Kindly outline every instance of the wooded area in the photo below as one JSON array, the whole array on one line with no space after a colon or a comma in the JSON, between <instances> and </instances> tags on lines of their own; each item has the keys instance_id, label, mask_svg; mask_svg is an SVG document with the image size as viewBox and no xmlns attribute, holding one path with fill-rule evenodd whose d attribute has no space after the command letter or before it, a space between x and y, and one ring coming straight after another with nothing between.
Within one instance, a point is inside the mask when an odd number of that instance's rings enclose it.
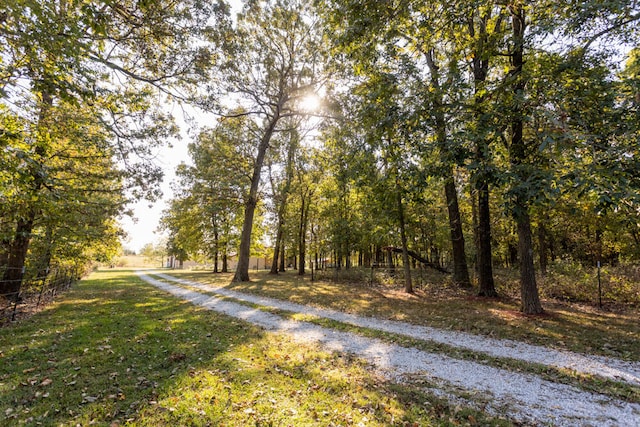
<instances>
[{"instance_id":1,"label":"wooded area","mask_svg":"<svg viewBox=\"0 0 640 427\"><path fill-rule=\"evenodd\" d=\"M169 232L169 252L180 259L211 259L223 271L230 256L239 257L234 281L248 281L250 255L269 256L275 275L291 263L303 275L311 263L345 269L396 262L384 248L400 248L405 291L412 292L411 266L416 257L452 272L452 282L463 288L476 287L479 296L497 296L493 267L497 265L519 269L521 311L531 314L542 312L537 279L555 263L589 266L637 263L640 256L640 64L639 32L640 8L632 1L551 2L329 1L247 1L236 16L224 2L180 1L90 2L9 0L0 13L0 84L1 156L0 294L15 295L27 269L42 269L50 265L110 259L119 245L116 218L125 212L127 201L144 196L154 199L161 172L152 162L154 150L178 131L161 104L178 101L218 118L210 126L192 129L196 134L189 146L192 162L179 168L175 194L161 224Z\"/></svg>"}]
</instances>

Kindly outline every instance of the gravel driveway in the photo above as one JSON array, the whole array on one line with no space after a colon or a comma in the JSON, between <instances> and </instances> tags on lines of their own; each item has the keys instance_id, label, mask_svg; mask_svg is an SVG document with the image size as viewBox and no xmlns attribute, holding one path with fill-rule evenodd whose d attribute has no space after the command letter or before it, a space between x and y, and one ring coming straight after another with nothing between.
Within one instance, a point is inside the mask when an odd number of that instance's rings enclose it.
<instances>
[{"instance_id":1,"label":"gravel driveway","mask_svg":"<svg viewBox=\"0 0 640 427\"><path fill-rule=\"evenodd\" d=\"M198 305L253 323L269 331L288 333L297 341L321 344L326 350L351 353L366 360L383 375L392 380L401 381L405 376L421 377L438 386L428 391L460 402L454 390L461 390L484 397L482 409L492 414L503 414L517 422L563 426L640 426L640 404L626 402L604 395L584 391L571 386L544 380L535 375L510 371L471 361L455 359L444 355L408 348L355 334L337 331L310 323L291 320L241 304L227 301L165 282L170 281L252 303L313 315L364 327L395 333L488 354L497 357L506 357L599 375L640 386L640 363L632 363L610 358L583 355L540 347L509 340L500 340L392 321L363 317L256 296L175 278L166 274L152 273L166 281L156 280L144 272L137 272L142 279L158 288ZM473 406L475 402L462 402Z\"/></svg>"}]
</instances>

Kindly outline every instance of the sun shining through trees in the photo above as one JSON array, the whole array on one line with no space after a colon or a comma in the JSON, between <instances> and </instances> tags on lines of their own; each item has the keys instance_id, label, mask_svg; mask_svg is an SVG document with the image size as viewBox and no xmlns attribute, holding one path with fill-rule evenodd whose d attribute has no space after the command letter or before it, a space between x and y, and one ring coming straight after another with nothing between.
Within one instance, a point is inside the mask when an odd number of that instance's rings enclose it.
<instances>
[{"instance_id":1,"label":"sun shining through trees","mask_svg":"<svg viewBox=\"0 0 640 427\"><path fill-rule=\"evenodd\" d=\"M348 295L387 287L404 301L457 301L463 311L498 303L505 316L477 311L478 317L464 323L446 313L438 314L438 326L492 335L496 327L532 327L515 338L572 343L564 336L540 333L535 325L563 317L560 307L575 307L576 301L594 312L631 312L640 305L640 2L631 0L531 1L353 0L170 0L120 1L4 0L0 12L0 315L25 304L63 269L77 278L97 265L117 265L123 233L117 222L135 201L156 202L161 196L161 179L169 175L155 155L181 134L190 160L179 165L161 225L167 236L161 251L179 262L194 262L237 286L251 286L264 277L296 278L295 292L325 276L344 288L339 304L349 301ZM30 423L31 381L44 392L49 380L44 372L6 390L11 395L0 410L0 425L8 410ZM622 348L613 322L607 325L606 342L593 335L574 350L632 359L639 352ZM178 105L201 121L175 120L166 105ZM139 416L138 408L129 402L118 419ZM399 300L384 297L382 303L399 310ZM31 373L30 361L15 371ZM562 50L548 41L562 39Z\"/></svg>"},{"instance_id":2,"label":"sun shining through trees","mask_svg":"<svg viewBox=\"0 0 640 427\"><path fill-rule=\"evenodd\" d=\"M225 168L215 163L228 158L242 183L214 189L201 209L208 219L222 202L237 214L220 231L210 222L172 221L173 235L226 235L227 253L239 259L238 280L248 280L248 258L273 251L251 243L284 241L279 258L303 271L311 249L314 263L339 267L385 265L404 268L407 292L411 292L409 252L452 274L453 283L468 289L477 284L480 296L496 296L492 264L519 269L523 312L541 312L536 270L542 275L560 258L586 265L636 262L640 256L638 157L638 55L640 15L637 2L572 2L457 3L455 8L438 1L412 1L384 4L373 1L292 0L237 3L203 2L198 0L70 4L46 0L38 7L25 0L9 0L0 16L0 114L2 151L0 290L17 292L27 268L44 271L54 261L113 258L120 234L111 221L126 212L127 203L141 198L158 199L162 169L153 162L154 152L178 133L177 126L160 105L176 101L223 121L245 116L247 120L215 128L229 153L212 152L195 175L209 178ZM214 238L175 248L193 258L216 252ZM551 36L566 40L561 51L544 44ZM176 197L191 200L189 190L200 187L185 185ZM281 209L281 225L273 220ZM620 63L621 51L631 53ZM94 214L98 205L105 216Z\"/></svg>"},{"instance_id":3,"label":"sun shining through trees","mask_svg":"<svg viewBox=\"0 0 640 427\"><path fill-rule=\"evenodd\" d=\"M635 72L620 73L618 68L634 70L632 55L628 65L612 66L617 54L601 49L603 40L634 44L639 36L630 29L638 15L634 5L622 2L608 13L591 14L568 5L548 2L512 5L493 3L481 8L463 2L455 8L442 8L439 2L407 2L381 9L376 2L319 2L313 7L309 1L251 3L224 27L224 44L210 40L219 62L204 70L209 81L207 99L233 99L233 105L206 104L209 111L227 120L243 115L248 120L228 126L216 126L213 136L238 152L208 153L208 162L194 174L206 181L228 167L230 154L240 161L236 168L252 180L243 187L228 183L206 202L199 198L198 209L208 212L223 201L235 213L225 229L225 253L240 259L236 280L248 280L248 259L253 255L270 257L274 274L291 265L302 272L312 259L315 268L330 265L340 268L377 265L403 268L406 292L413 292L410 274L420 265L452 272L452 283L487 297L497 296L492 265L516 268L520 272L522 311L541 313L535 269L544 275L553 261L563 256L582 263L637 259L640 254L636 166L639 160L633 142L638 132ZM176 219L174 233L219 236L207 241L193 242L186 253L220 253L220 229L206 221L199 225ZM546 37L563 35L571 45L560 53L539 43ZM197 185L184 187L186 201ZM264 248L251 242L267 242L275 247Z\"/></svg>"},{"instance_id":4,"label":"sun shining through trees","mask_svg":"<svg viewBox=\"0 0 640 427\"><path fill-rule=\"evenodd\" d=\"M300 108L302 112L307 113L315 113L319 112L322 106L322 99L318 94L312 93L314 94L309 94L303 97L300 102Z\"/></svg>"}]
</instances>

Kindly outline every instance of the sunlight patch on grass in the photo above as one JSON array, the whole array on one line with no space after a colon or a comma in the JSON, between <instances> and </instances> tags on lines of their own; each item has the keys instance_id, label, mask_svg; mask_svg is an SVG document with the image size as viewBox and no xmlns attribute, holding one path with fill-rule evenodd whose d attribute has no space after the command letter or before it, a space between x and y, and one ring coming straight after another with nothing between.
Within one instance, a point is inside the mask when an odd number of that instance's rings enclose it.
<instances>
[{"instance_id":1,"label":"sunlight patch on grass","mask_svg":"<svg viewBox=\"0 0 640 427\"><path fill-rule=\"evenodd\" d=\"M96 273L63 296L47 310L25 321L0 330L0 425L150 425L359 425L375 426L394 425L437 425L446 422L467 423L470 415L488 425L507 425L475 411L471 415L456 410L436 397L389 384L372 375L365 365L356 359L323 352L312 346L301 345L282 335L268 334L244 322L205 310L171 297L144 283L130 272L108 270Z\"/></svg>"},{"instance_id":2,"label":"sunlight patch on grass","mask_svg":"<svg viewBox=\"0 0 640 427\"><path fill-rule=\"evenodd\" d=\"M451 357L465 360L480 361L502 369L507 369L517 372L529 372L551 381L567 384L590 391L609 395L613 397L633 402L640 402L640 387L627 384L586 374L580 374L574 371L541 365L508 358L498 358L468 350L428 341L408 337L401 335L353 325L304 313L297 313L271 307L258 305L233 298L216 295L213 291L207 292L197 288L182 285L186 288L213 296L222 300L231 301L297 321L304 321L316 324L323 327L361 335L408 347L414 347L428 352L445 354ZM561 335L552 338L550 331L535 329L540 333L545 334L551 347L558 342L565 344L557 339L565 336ZM525 320L530 317L518 313L517 320ZM541 325L540 318L535 316L536 321L535 325ZM499 314L506 310L495 311Z\"/></svg>"},{"instance_id":3,"label":"sunlight patch on grass","mask_svg":"<svg viewBox=\"0 0 640 427\"><path fill-rule=\"evenodd\" d=\"M409 322L421 325L467 332L499 338L507 338L540 345L548 345L578 352L618 357L629 360L640 361L640 324L637 320L638 311L616 313L603 311L590 307L545 301L546 315L534 317L522 315L519 310L519 302L513 298L489 299L477 298L472 291L461 290L442 284L424 286L413 295L404 294L400 286L389 286L319 281L311 282L308 277L302 278L293 272L270 276L266 271L252 273L252 281L245 283L231 283L231 274L224 277L210 273L173 270L172 275L235 290L318 307L330 308L355 314Z\"/></svg>"}]
</instances>

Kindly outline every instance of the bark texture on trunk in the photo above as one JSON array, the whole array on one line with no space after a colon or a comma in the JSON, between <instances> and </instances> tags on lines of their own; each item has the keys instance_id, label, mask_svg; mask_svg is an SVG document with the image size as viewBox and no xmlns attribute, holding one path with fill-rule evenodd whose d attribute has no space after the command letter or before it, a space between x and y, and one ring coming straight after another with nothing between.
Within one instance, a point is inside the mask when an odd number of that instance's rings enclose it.
<instances>
[{"instance_id":1,"label":"bark texture on trunk","mask_svg":"<svg viewBox=\"0 0 640 427\"><path fill-rule=\"evenodd\" d=\"M477 196L477 227L476 234L477 266L479 290L477 295L488 297L496 297L497 293L495 289L492 266L491 229L489 197L489 177L487 173L487 166L489 150L489 142L484 132L490 124L486 123L484 108L485 98L484 89L489 69L489 60L490 56L488 51L491 47L487 24L491 16L491 10L484 12L477 11L469 17L468 26L470 36L474 39L475 44L473 49L472 68L474 79L474 119L478 134L475 143L475 161L480 166L474 177ZM496 22L496 32L502 24Z\"/></svg>"},{"instance_id":2,"label":"bark texture on trunk","mask_svg":"<svg viewBox=\"0 0 640 427\"><path fill-rule=\"evenodd\" d=\"M478 232L478 268L479 288L478 295L485 297L494 297L498 296L495 286L493 277L492 264L491 231L489 195L488 183L482 179L477 182L476 188L478 197Z\"/></svg>"},{"instance_id":3,"label":"bark texture on trunk","mask_svg":"<svg viewBox=\"0 0 640 427\"><path fill-rule=\"evenodd\" d=\"M453 177L453 170L450 177L445 184L445 193L447 202L450 232L450 237L452 246L453 262L453 281L456 285L466 288L471 287L466 257L465 242L462 226L461 218L458 201L458 196Z\"/></svg>"},{"instance_id":4,"label":"bark texture on trunk","mask_svg":"<svg viewBox=\"0 0 640 427\"><path fill-rule=\"evenodd\" d=\"M543 312L543 310L539 297L535 274L531 226L529 213L525 211L517 216L518 249L520 273L521 295L521 309L523 313L530 314L538 314Z\"/></svg>"},{"instance_id":5,"label":"bark texture on trunk","mask_svg":"<svg viewBox=\"0 0 640 427\"><path fill-rule=\"evenodd\" d=\"M32 211L28 217L18 220L14 237L9 247L6 265L4 266L4 271L0 285L0 295L13 299L17 298L22 284L25 263L35 219L35 211Z\"/></svg>"},{"instance_id":6,"label":"bark texture on trunk","mask_svg":"<svg viewBox=\"0 0 640 427\"><path fill-rule=\"evenodd\" d=\"M404 209L402 201L402 193L398 185L396 189L398 216L401 234L402 252L403 261L404 279L405 284L404 289L406 293L414 294L414 292L412 283L411 270L408 251L404 213Z\"/></svg>"},{"instance_id":7,"label":"bark texture on trunk","mask_svg":"<svg viewBox=\"0 0 640 427\"><path fill-rule=\"evenodd\" d=\"M449 166L446 172L445 180L445 193L450 231L450 236L452 248L453 264L453 280L456 285L467 288L471 286L467 265L465 245L460 212L459 207L457 190L455 184L453 166ZM444 103L440 86L439 75L439 68L435 61L433 51L429 51L426 55L426 61L431 73L431 82L436 90L436 98L434 112L436 127L436 139L441 152L441 157L444 164L451 165L453 161L448 142L447 124L443 107Z\"/></svg>"},{"instance_id":8,"label":"bark texture on trunk","mask_svg":"<svg viewBox=\"0 0 640 427\"><path fill-rule=\"evenodd\" d=\"M272 136L279 119L279 108L271 119L259 144L252 175L250 189L245 206L244 219L241 234L237 268L233 278L233 282L246 282L250 280L249 273L249 265L251 253L251 237L255 212L258 200L258 190L265 156Z\"/></svg>"},{"instance_id":9,"label":"bark texture on trunk","mask_svg":"<svg viewBox=\"0 0 640 427\"><path fill-rule=\"evenodd\" d=\"M11 241L5 241L6 253L0 254L0 261L4 261L0 266L0 270L3 270L0 282L0 295L6 295L10 297L18 298L23 279L25 264L35 222L41 209L36 202L31 202L24 215L15 222L15 233ZM44 186L47 172L44 162L47 157L46 148L40 141L35 147L36 161L32 162L29 168L29 174L32 179L32 183L29 191L31 195L37 195ZM53 104L53 96L46 90L41 92L41 103L39 107L38 126L43 133L47 133L47 122L49 110Z\"/></svg>"},{"instance_id":10,"label":"bark texture on trunk","mask_svg":"<svg viewBox=\"0 0 640 427\"><path fill-rule=\"evenodd\" d=\"M513 118L511 124L511 132L512 136L510 150L511 162L521 182L527 182L526 170L523 166L527 159L527 148L523 137L524 115L522 100L526 82L522 75L522 71L524 63L524 51L525 15L521 3L516 3L510 7L512 22L514 48L511 56L512 68L509 76L513 81ZM515 204L513 211L517 226L518 238L518 249L520 272L521 298L521 310L527 314L538 314L543 312L539 297L535 274L531 226L528 201L520 190L515 199Z\"/></svg>"}]
</instances>

